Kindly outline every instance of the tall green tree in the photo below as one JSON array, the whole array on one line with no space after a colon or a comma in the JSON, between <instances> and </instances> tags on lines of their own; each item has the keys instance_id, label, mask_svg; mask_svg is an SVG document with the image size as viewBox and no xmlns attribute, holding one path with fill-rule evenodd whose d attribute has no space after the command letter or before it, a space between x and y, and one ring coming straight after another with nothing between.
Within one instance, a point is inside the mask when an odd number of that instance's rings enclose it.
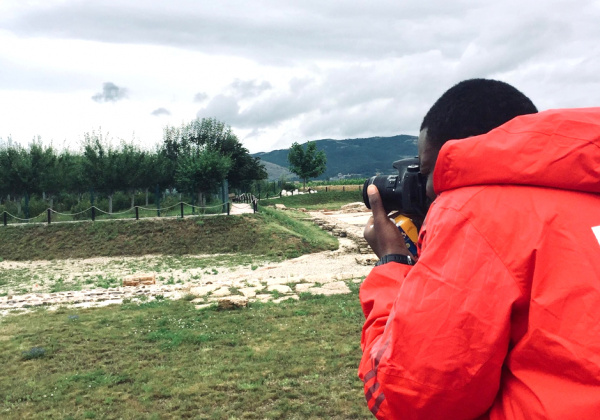
<instances>
[{"instance_id":1,"label":"tall green tree","mask_svg":"<svg viewBox=\"0 0 600 420\"><path fill-rule=\"evenodd\" d=\"M1 141L0 146L0 205L3 201L10 193L10 179L11 173L10 166L10 158L8 152L8 145Z\"/></svg>"},{"instance_id":2,"label":"tall green tree","mask_svg":"<svg viewBox=\"0 0 600 420\"><path fill-rule=\"evenodd\" d=\"M38 180L39 184L38 188L49 202L49 207L53 208L54 199L61 190L64 189L63 180L60 175L58 168L58 158L55 151L51 146L47 147L43 147L41 144L37 147L32 147L29 152L33 155L32 159L35 164L34 171L39 175Z\"/></svg>"},{"instance_id":3,"label":"tall green tree","mask_svg":"<svg viewBox=\"0 0 600 420\"><path fill-rule=\"evenodd\" d=\"M325 172L326 168L326 155L324 151L318 151L316 147L316 143L308 141L305 148L297 142L293 143L288 154L289 170L303 180L303 186L305 190L307 180L317 177Z\"/></svg>"},{"instance_id":4,"label":"tall green tree","mask_svg":"<svg viewBox=\"0 0 600 420\"><path fill-rule=\"evenodd\" d=\"M171 168L175 163L173 162L165 156L162 150L159 149L152 152L145 153L142 163L142 170L143 174L140 187L145 191L145 205L149 206L149 190L153 189L157 185L170 188L175 186L174 176L174 172Z\"/></svg>"},{"instance_id":5,"label":"tall green tree","mask_svg":"<svg viewBox=\"0 0 600 420\"><path fill-rule=\"evenodd\" d=\"M145 183L144 180L147 176L144 172L147 167L145 166L147 153L132 143L122 142L117 154L117 161L118 171L121 178L121 188L125 189L130 196L130 206L132 209L135 205L135 192L143 187Z\"/></svg>"},{"instance_id":6,"label":"tall green tree","mask_svg":"<svg viewBox=\"0 0 600 420\"><path fill-rule=\"evenodd\" d=\"M207 193L216 193L219 187L225 178L231 166L231 158L228 156L224 156L217 150L206 147L198 149L190 155L182 158L179 163L176 173L176 185L179 190L192 192L192 194L197 193L199 205L204 205L204 195Z\"/></svg>"},{"instance_id":7,"label":"tall green tree","mask_svg":"<svg viewBox=\"0 0 600 420\"><path fill-rule=\"evenodd\" d=\"M8 160L8 173L9 193L17 199L18 207L20 212L20 198L25 196L25 217L29 219L29 200L32 194L37 193L42 193L46 188L58 191L57 177L55 177L56 167L56 155L51 147L44 147L39 137L32 142L27 149L19 145L15 145L7 149L4 159Z\"/></svg>"},{"instance_id":8,"label":"tall green tree","mask_svg":"<svg viewBox=\"0 0 600 420\"><path fill-rule=\"evenodd\" d=\"M246 188L255 180L267 179L268 174L258 158L252 157L233 132L230 126L214 118L195 119L195 120L178 128L172 127L166 127L164 133L164 139L160 154L166 159L165 172L171 174L174 181L179 164L182 159L192 156L202 150L210 150L230 159L229 169L225 177L229 182L230 187L240 189ZM182 179L180 174L178 184Z\"/></svg>"},{"instance_id":9,"label":"tall green tree","mask_svg":"<svg viewBox=\"0 0 600 420\"><path fill-rule=\"evenodd\" d=\"M112 147L103 137L102 133L97 134L93 132L84 134L84 139L83 164L85 177L90 187L97 191L102 191L107 194L109 207L107 212L112 213L112 204L114 193L119 190L125 190L124 177L127 171L121 165L121 158L119 155L119 150Z\"/></svg>"},{"instance_id":10,"label":"tall green tree","mask_svg":"<svg viewBox=\"0 0 600 420\"><path fill-rule=\"evenodd\" d=\"M65 148L57 157L57 171L61 187L62 185L61 191L76 194L79 202L82 194L88 188L88 184L85 180L82 155L73 153Z\"/></svg>"},{"instance_id":11,"label":"tall green tree","mask_svg":"<svg viewBox=\"0 0 600 420\"><path fill-rule=\"evenodd\" d=\"M1 182L4 194L11 197L17 204L17 213L21 213L21 199L23 195L23 191L24 185L19 174L20 169L23 165L21 162L25 154L20 145L8 143L8 146L0 150L0 176L2 176L3 181Z\"/></svg>"}]
</instances>

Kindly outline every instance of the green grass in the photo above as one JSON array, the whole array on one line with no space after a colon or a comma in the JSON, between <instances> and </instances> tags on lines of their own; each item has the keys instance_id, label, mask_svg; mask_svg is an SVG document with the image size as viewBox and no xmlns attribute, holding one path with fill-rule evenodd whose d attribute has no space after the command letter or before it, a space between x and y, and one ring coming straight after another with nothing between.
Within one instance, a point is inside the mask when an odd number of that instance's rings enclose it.
<instances>
[{"instance_id":1,"label":"green grass","mask_svg":"<svg viewBox=\"0 0 600 420\"><path fill-rule=\"evenodd\" d=\"M302 294L300 301L289 301L279 304L253 304L248 308L233 311L197 310L188 302L163 300L88 310L62 309L54 313L41 310L30 314L0 318L0 364L4 367L0 379L0 419L86 419L176 419L185 418L208 419L371 419L362 395L362 385L355 374L361 354L359 344L363 317L358 303L357 286L350 282L353 294L325 297Z\"/></svg>"},{"instance_id":2,"label":"green grass","mask_svg":"<svg viewBox=\"0 0 600 420\"><path fill-rule=\"evenodd\" d=\"M290 208L304 208L308 210L336 210L348 203L362 201L362 192L357 190L347 191L336 190L327 192L322 191L315 194L301 194L279 198L259 200L259 204L263 206L273 206L278 203Z\"/></svg>"},{"instance_id":3,"label":"green grass","mask_svg":"<svg viewBox=\"0 0 600 420\"><path fill-rule=\"evenodd\" d=\"M87 258L101 256L140 256L149 254L174 255L235 253L258 256L274 259L283 259L308 253L337 248L337 241L310 223L290 219L284 214L274 217L272 213L258 213L236 216L218 216L201 218L122 220L53 224L47 225L35 224L0 226L0 259L17 261L36 260L49 260L71 258Z\"/></svg>"}]
</instances>

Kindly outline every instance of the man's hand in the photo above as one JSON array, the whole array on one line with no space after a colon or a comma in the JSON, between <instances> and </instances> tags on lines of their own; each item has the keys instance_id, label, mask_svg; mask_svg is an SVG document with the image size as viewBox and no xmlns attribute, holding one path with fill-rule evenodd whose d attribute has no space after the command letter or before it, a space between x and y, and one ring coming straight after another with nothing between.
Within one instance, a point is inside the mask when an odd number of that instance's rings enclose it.
<instances>
[{"instance_id":1,"label":"man's hand","mask_svg":"<svg viewBox=\"0 0 600 420\"><path fill-rule=\"evenodd\" d=\"M377 187L373 185L369 185L367 191L372 211L372 215L369 220L364 230L364 236L376 255L380 258L385 255L390 254L400 254L414 257L408 250L401 232L385 211Z\"/></svg>"}]
</instances>

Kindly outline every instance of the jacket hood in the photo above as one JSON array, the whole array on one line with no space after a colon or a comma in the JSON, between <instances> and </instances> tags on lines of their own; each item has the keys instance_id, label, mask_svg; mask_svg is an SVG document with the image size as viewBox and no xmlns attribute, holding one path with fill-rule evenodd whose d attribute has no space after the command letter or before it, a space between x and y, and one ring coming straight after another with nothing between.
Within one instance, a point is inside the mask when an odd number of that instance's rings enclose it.
<instances>
[{"instance_id":1,"label":"jacket hood","mask_svg":"<svg viewBox=\"0 0 600 420\"><path fill-rule=\"evenodd\" d=\"M440 151L434 171L434 191L439 194L444 191L465 186L497 184L528 185L589 192L600 193L600 107L594 108L566 109L551 110L517 117L486 134L459 140L448 141Z\"/></svg>"}]
</instances>

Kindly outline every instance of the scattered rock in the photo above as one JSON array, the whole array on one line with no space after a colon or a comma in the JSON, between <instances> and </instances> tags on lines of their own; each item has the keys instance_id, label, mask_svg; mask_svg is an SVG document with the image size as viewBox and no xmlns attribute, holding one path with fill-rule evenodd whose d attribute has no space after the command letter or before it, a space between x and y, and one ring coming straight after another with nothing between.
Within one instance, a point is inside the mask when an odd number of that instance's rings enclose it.
<instances>
[{"instance_id":1,"label":"scattered rock","mask_svg":"<svg viewBox=\"0 0 600 420\"><path fill-rule=\"evenodd\" d=\"M272 298L273 296L270 294L257 294L255 297L256 300L263 303L269 302Z\"/></svg>"},{"instance_id":2,"label":"scattered rock","mask_svg":"<svg viewBox=\"0 0 600 420\"><path fill-rule=\"evenodd\" d=\"M281 285L290 283L295 282L290 278L280 277L282 278L274 278L266 279L265 282L268 286L277 285ZM301 281L299 277L297 282Z\"/></svg>"},{"instance_id":3,"label":"scattered rock","mask_svg":"<svg viewBox=\"0 0 600 420\"><path fill-rule=\"evenodd\" d=\"M355 203L350 203L342 206L339 210L344 213L367 212L371 212L370 211L363 202L353 202Z\"/></svg>"},{"instance_id":4,"label":"scattered rock","mask_svg":"<svg viewBox=\"0 0 600 420\"><path fill-rule=\"evenodd\" d=\"M156 284L156 278L155 273L147 273L145 274L140 273L136 274L130 275L124 277L122 284L124 286L132 286L145 285Z\"/></svg>"},{"instance_id":5,"label":"scattered rock","mask_svg":"<svg viewBox=\"0 0 600 420\"><path fill-rule=\"evenodd\" d=\"M271 291L276 291L283 294L290 293L292 292L292 290L289 286L281 284L274 284L276 285L272 285L268 286L267 290L273 292Z\"/></svg>"},{"instance_id":6,"label":"scattered rock","mask_svg":"<svg viewBox=\"0 0 600 420\"><path fill-rule=\"evenodd\" d=\"M241 296L229 296L218 299L217 304L219 309L234 309L248 306L248 298Z\"/></svg>"},{"instance_id":7,"label":"scattered rock","mask_svg":"<svg viewBox=\"0 0 600 420\"><path fill-rule=\"evenodd\" d=\"M366 266L374 266L374 265L378 260L377 256L374 254L370 254L372 255L360 255L355 258L356 262L361 265Z\"/></svg>"},{"instance_id":8,"label":"scattered rock","mask_svg":"<svg viewBox=\"0 0 600 420\"><path fill-rule=\"evenodd\" d=\"M229 296L231 293L228 286L224 286L216 290L214 290L211 294L211 296L216 297Z\"/></svg>"},{"instance_id":9,"label":"scattered rock","mask_svg":"<svg viewBox=\"0 0 600 420\"><path fill-rule=\"evenodd\" d=\"M308 292L312 294L320 294L328 296L328 295L343 294L347 294L351 292L345 282L340 281L338 282L331 283L321 286L323 287L315 287L308 289Z\"/></svg>"},{"instance_id":10,"label":"scattered rock","mask_svg":"<svg viewBox=\"0 0 600 420\"><path fill-rule=\"evenodd\" d=\"M288 296L281 297L273 300L274 303L280 303L282 302L290 299L295 300L299 300L299 297L296 295L286 295Z\"/></svg>"},{"instance_id":11,"label":"scattered rock","mask_svg":"<svg viewBox=\"0 0 600 420\"><path fill-rule=\"evenodd\" d=\"M244 296L248 298L252 298L256 296L256 292L261 289L263 288L259 287L245 287L247 288L243 288L239 289L239 292L243 294Z\"/></svg>"},{"instance_id":12,"label":"scattered rock","mask_svg":"<svg viewBox=\"0 0 600 420\"><path fill-rule=\"evenodd\" d=\"M308 292L309 289L315 286L315 283L299 283L301 284L296 284L295 288L297 293L301 293Z\"/></svg>"},{"instance_id":13,"label":"scattered rock","mask_svg":"<svg viewBox=\"0 0 600 420\"><path fill-rule=\"evenodd\" d=\"M208 284L204 286L192 287L190 289L190 294L192 294L198 296L203 296L210 292L212 292L222 286L219 285Z\"/></svg>"}]
</instances>

